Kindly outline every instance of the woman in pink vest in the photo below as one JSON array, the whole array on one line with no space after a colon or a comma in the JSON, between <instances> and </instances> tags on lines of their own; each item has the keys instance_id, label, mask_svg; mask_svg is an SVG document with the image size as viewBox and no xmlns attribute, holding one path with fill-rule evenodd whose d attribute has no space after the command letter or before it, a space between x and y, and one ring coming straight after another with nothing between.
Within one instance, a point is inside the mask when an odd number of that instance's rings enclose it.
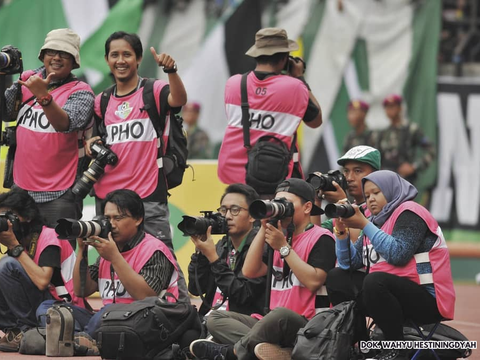
<instances>
[{"instance_id":1,"label":"woman in pink vest","mask_svg":"<svg viewBox=\"0 0 480 360\"><path fill-rule=\"evenodd\" d=\"M339 266L346 270L343 275L344 279L349 276L348 268L357 269L365 265L366 275L359 286L362 290L357 300L365 314L371 317L382 330L387 340L403 340L403 324L408 319L420 324L428 324L437 322L443 319L453 319L455 296L447 246L441 230L437 222L425 208L413 201L418 192L414 186L394 172L384 170L375 172L363 178L362 182L365 199L372 216L367 219L354 204L357 212L352 217L339 219L334 230L336 237L336 249ZM407 359L405 351L397 350L384 350L374 359ZM363 237L353 244L349 237L348 227L363 229ZM341 276L337 271L337 278L328 281L343 281ZM348 299L341 299L336 297L334 304Z\"/></svg>"}]
</instances>

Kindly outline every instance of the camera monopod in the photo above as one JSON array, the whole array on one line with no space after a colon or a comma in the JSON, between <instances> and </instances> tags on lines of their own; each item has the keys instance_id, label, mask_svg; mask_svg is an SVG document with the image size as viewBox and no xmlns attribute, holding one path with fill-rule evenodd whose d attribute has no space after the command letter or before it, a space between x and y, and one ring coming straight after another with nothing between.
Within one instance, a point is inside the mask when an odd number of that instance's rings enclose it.
<instances>
[{"instance_id":1,"label":"camera monopod","mask_svg":"<svg viewBox=\"0 0 480 360\"><path fill-rule=\"evenodd\" d=\"M270 312L271 289L272 283L273 265L274 251L272 247L267 243L267 260L266 291L265 298L264 315ZM294 231L295 227L292 221L287 227L287 241L291 246ZM282 280L286 275L287 277L290 270L288 265L284 259L283 271L282 276ZM269 220L268 223L276 227L278 223L279 219L275 218ZM275 276L276 280L277 278L276 274Z\"/></svg>"}]
</instances>

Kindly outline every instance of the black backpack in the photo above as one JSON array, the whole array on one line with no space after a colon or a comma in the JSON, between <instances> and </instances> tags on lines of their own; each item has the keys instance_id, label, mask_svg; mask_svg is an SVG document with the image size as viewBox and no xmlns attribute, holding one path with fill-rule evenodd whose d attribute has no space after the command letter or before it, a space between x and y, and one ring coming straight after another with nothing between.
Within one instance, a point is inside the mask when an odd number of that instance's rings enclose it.
<instances>
[{"instance_id":1,"label":"black backpack","mask_svg":"<svg viewBox=\"0 0 480 360\"><path fill-rule=\"evenodd\" d=\"M295 345L292 354L292 359L297 360L309 360L313 359L330 360L346 360L351 357L353 350L353 346L359 339L361 335L361 331L366 329L364 324L365 318L356 310L356 301L347 301L339 304L334 307L321 312L315 315L306 325L306 326L298 331Z\"/></svg>"},{"instance_id":2,"label":"black backpack","mask_svg":"<svg viewBox=\"0 0 480 360\"><path fill-rule=\"evenodd\" d=\"M201 335L202 326L195 306L189 303L180 301L172 303L157 297L149 297L129 304L112 304L105 311L101 318L100 324L94 335L102 358L111 359L153 359L160 356L165 357L165 353L172 349L173 344L182 349L187 348L192 340L198 339Z\"/></svg>"},{"instance_id":3,"label":"black backpack","mask_svg":"<svg viewBox=\"0 0 480 360\"><path fill-rule=\"evenodd\" d=\"M188 152L187 147L187 138L185 130L183 128L183 118L178 114L176 114L172 111L169 112L170 122L170 127L167 146L164 154L162 150L164 146L162 135L166 124L166 115L163 111L159 114L157 109L153 90L155 79L146 79L143 83L143 99L144 105L143 110L147 111L150 119L156 131L158 140L160 138L160 146L158 150L158 154L159 170L163 169L162 176L166 176L167 185L167 189L171 189L176 187L182 183L185 170L189 165L187 165ZM104 119L109 100L115 86L115 84L105 90L102 94L100 105L102 119Z\"/></svg>"}]
</instances>

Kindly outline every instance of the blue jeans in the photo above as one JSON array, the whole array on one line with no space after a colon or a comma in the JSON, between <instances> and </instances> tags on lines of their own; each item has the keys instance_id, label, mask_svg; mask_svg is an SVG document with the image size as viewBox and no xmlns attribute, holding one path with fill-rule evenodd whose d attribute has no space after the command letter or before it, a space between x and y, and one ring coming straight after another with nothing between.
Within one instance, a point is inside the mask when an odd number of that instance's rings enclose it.
<instances>
[{"instance_id":1,"label":"blue jeans","mask_svg":"<svg viewBox=\"0 0 480 360\"><path fill-rule=\"evenodd\" d=\"M5 329L18 328L24 331L32 327L37 327L36 308L45 300L53 298L48 290L41 291L37 287L31 280L22 266L17 259L9 256L5 256L0 259L0 328L3 332Z\"/></svg>"},{"instance_id":2,"label":"blue jeans","mask_svg":"<svg viewBox=\"0 0 480 360\"><path fill-rule=\"evenodd\" d=\"M75 332L84 332L88 333L92 338L94 332L98 327L100 323L101 317L105 310L110 305L106 305L97 312L93 314L84 308L69 304L66 303L64 304L72 309L75 322ZM48 309L52 306L55 300L47 300L40 305L37 310L37 317L39 317L39 326L45 327L45 316L40 315L46 314Z\"/></svg>"}]
</instances>

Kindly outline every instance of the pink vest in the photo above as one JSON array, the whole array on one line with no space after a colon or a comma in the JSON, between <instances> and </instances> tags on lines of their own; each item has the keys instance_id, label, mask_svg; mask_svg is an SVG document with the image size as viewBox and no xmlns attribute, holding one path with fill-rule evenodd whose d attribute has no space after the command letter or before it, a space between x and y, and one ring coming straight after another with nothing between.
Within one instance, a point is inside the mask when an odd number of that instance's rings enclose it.
<instances>
[{"instance_id":1,"label":"pink vest","mask_svg":"<svg viewBox=\"0 0 480 360\"><path fill-rule=\"evenodd\" d=\"M17 120L17 144L14 167L14 181L21 188L32 191L58 191L68 189L73 185L77 171L78 155L78 132L69 133L57 132L49 122L41 106L32 100L20 109ZM89 91L93 93L89 85L80 81L73 81L54 89L50 93L55 101L61 108L75 91ZM27 100L33 95L26 87L22 86L23 99Z\"/></svg>"},{"instance_id":2,"label":"pink vest","mask_svg":"<svg viewBox=\"0 0 480 360\"><path fill-rule=\"evenodd\" d=\"M111 191L118 189L130 189L138 193L141 198L145 198L154 192L157 186L158 180L157 149L158 143L157 134L146 110L143 110L143 87L132 94L121 98L111 95L105 114L105 123L107 134L107 143L118 156L118 162L116 166L106 165L105 173L94 186L97 197L104 198ZM156 101L157 109L160 109L159 96L161 89L168 83L158 80L154 84L154 94ZM101 117L100 104L101 94L96 97L95 104L95 113ZM168 142L169 124L168 118L163 136L164 144Z\"/></svg>"},{"instance_id":3,"label":"pink vest","mask_svg":"<svg viewBox=\"0 0 480 360\"><path fill-rule=\"evenodd\" d=\"M271 297L270 308L274 309L278 307L286 307L309 319L313 317L316 313L315 302L317 295L326 295L325 285L316 293L313 293L302 284L298 280L294 273L290 270L289 277L277 282L272 274ZM334 238L329 231L318 226L314 225L312 229L294 237L292 247L295 252L303 261L307 261L310 253L313 247L321 236L326 235ZM284 261L281 257L279 252L275 250L274 255L273 266L276 271L282 272Z\"/></svg>"},{"instance_id":4,"label":"pink vest","mask_svg":"<svg viewBox=\"0 0 480 360\"><path fill-rule=\"evenodd\" d=\"M167 292L171 293L178 298L178 287L177 285L178 275L176 263L171 252L163 242L145 232L145 238L136 246L131 250L121 253L122 255L135 272L139 273L143 267L153 255L155 251L160 251L165 255L175 268L171 278ZM112 284L111 273L111 263L101 258L99 266L99 274L98 283L100 295L105 306L113 302L115 291L115 303L130 303L135 300L126 290L122 284L116 273L114 273L114 285Z\"/></svg>"},{"instance_id":5,"label":"pink vest","mask_svg":"<svg viewBox=\"0 0 480 360\"><path fill-rule=\"evenodd\" d=\"M64 295L68 293L71 296L72 300L71 304L85 308L83 299L77 297L74 292L73 283L73 272L76 256L70 243L66 240L58 240L55 230L44 226L38 240L36 249L33 261L38 265L41 253L49 246L55 246L60 248L61 274L64 284L64 286L60 286L54 287L52 283L49 286L49 290L53 297L58 300L63 300L60 296Z\"/></svg>"},{"instance_id":6,"label":"pink vest","mask_svg":"<svg viewBox=\"0 0 480 360\"><path fill-rule=\"evenodd\" d=\"M412 201L407 201L399 206L387 220L381 228L386 234L391 234L397 219L403 211L409 210L421 217L427 225L430 231L438 236L434 245L430 251L421 253L416 253L406 265L402 266L397 266L390 264L379 254L373 249L369 238L365 236L364 245L368 247L370 262L370 272L380 271L389 273L408 278L412 281L422 285L433 283L435 290L437 306L442 316L446 319L453 319L454 314L455 294L453 283L448 250L442 231L437 222L429 212L422 206ZM418 274L416 266L420 263L430 263L432 269L432 273L426 274ZM364 264L367 265L366 252L364 249Z\"/></svg>"},{"instance_id":7,"label":"pink vest","mask_svg":"<svg viewBox=\"0 0 480 360\"><path fill-rule=\"evenodd\" d=\"M252 71L248 76L247 85L248 100L250 108L251 123L250 128L250 142L252 147L260 137L268 135L276 137L285 143L290 150L293 137L300 124L308 106L309 96L308 90L302 82L295 78L283 75L271 76L264 80L259 80ZM228 120L228 124L219 154L218 163L218 177L225 184L240 183L245 183L247 156L247 152L243 144L243 135L240 85L241 75L235 75L227 81L225 92L226 115ZM293 170L294 160L299 161L298 154L293 158L289 165L289 178Z\"/></svg>"}]
</instances>

